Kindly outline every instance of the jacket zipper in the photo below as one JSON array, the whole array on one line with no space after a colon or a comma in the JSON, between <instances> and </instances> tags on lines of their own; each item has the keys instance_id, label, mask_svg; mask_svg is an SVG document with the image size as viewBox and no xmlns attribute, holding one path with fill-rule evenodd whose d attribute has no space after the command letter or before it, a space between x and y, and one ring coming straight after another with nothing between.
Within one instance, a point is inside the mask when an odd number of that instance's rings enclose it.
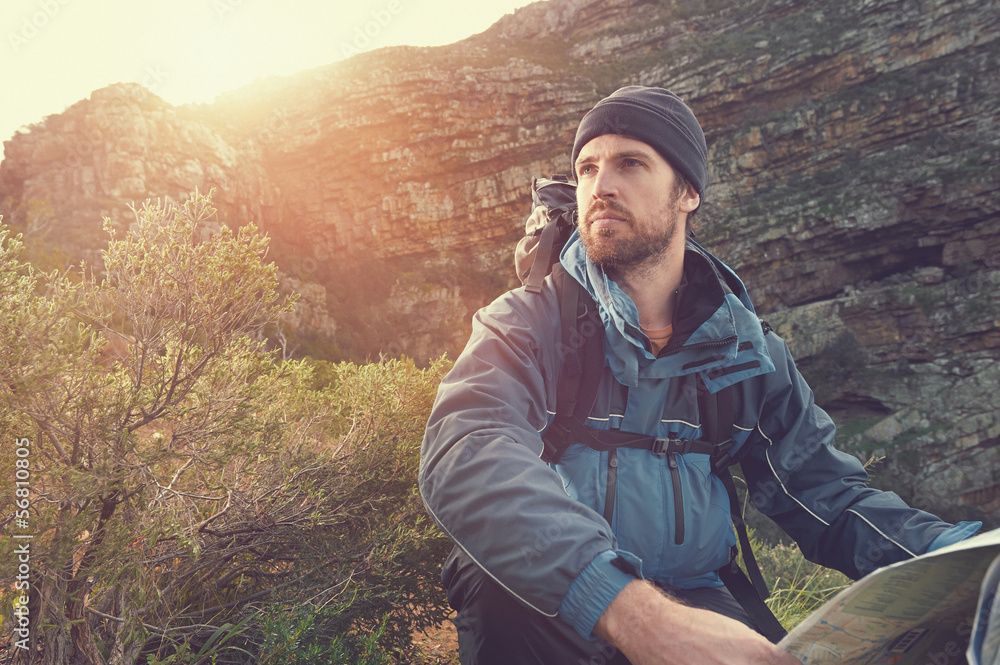
<instances>
[{"instance_id":1,"label":"jacket zipper","mask_svg":"<svg viewBox=\"0 0 1000 665\"><path fill-rule=\"evenodd\" d=\"M681 479L676 454L671 452L667 454L667 461L671 476L674 502L675 516L675 544L679 545L683 544L685 533L685 528L683 506L683 493L681 485Z\"/></svg>"},{"instance_id":2,"label":"jacket zipper","mask_svg":"<svg viewBox=\"0 0 1000 665\"><path fill-rule=\"evenodd\" d=\"M739 339L734 335L727 338L719 340L709 341L688 345L682 342L674 347L671 347L670 343L662 349L658 357L662 358L666 356L674 355L682 350L698 350L726 346L731 344Z\"/></svg>"}]
</instances>

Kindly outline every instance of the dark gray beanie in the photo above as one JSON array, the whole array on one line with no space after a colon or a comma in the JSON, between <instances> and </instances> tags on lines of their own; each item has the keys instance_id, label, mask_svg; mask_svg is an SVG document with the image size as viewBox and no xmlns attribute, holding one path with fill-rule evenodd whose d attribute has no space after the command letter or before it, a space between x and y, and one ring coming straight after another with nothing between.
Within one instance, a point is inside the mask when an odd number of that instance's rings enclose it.
<instances>
[{"instance_id":1,"label":"dark gray beanie","mask_svg":"<svg viewBox=\"0 0 1000 665\"><path fill-rule=\"evenodd\" d=\"M579 126L574 144L571 163L574 174L576 161L582 148L591 140L605 134L623 135L644 142L658 151L671 165L685 176L701 195L705 187L707 176L707 145L702 128L691 110L672 92L659 88L630 86L621 88L595 105L584 117Z\"/></svg>"}]
</instances>

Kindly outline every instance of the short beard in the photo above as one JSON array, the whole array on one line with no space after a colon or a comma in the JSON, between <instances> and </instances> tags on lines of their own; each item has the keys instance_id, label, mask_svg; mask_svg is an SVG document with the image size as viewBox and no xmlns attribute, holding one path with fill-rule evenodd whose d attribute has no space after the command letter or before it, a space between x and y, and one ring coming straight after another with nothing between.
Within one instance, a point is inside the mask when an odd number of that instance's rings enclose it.
<instances>
[{"instance_id":1,"label":"short beard","mask_svg":"<svg viewBox=\"0 0 1000 665\"><path fill-rule=\"evenodd\" d=\"M679 214L676 208L676 198L672 196L660 214L666 217L666 225L649 220L637 221L629 211L616 201L598 201L589 208L584 219L580 223L580 236L588 257L593 263L613 274L636 274L652 267L664 255L679 231ZM595 234L590 231L593 218L603 211L610 211L623 218L625 223L631 227L632 233L628 238L616 237L622 235L615 229L602 229Z\"/></svg>"}]
</instances>

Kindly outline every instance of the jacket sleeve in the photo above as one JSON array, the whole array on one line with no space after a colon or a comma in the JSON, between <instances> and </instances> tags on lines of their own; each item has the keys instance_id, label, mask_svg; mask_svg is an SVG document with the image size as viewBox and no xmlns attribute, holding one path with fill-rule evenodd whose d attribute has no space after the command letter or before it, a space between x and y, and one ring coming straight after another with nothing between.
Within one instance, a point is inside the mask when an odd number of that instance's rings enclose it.
<instances>
[{"instance_id":1,"label":"jacket sleeve","mask_svg":"<svg viewBox=\"0 0 1000 665\"><path fill-rule=\"evenodd\" d=\"M562 606L563 617L585 635L600 612L631 577L611 565L609 553L615 545L611 529L600 515L568 496L559 475L539 458L543 448L540 432L548 423L546 404L554 404L555 382L559 369L559 333L558 310L550 280L542 294L508 294L475 315L470 341L440 386L422 445L418 484L426 507L440 527L491 577L527 605L548 616L555 616L579 577L578 591L588 583L603 584L604 604L576 611L577 616L565 616L581 603Z\"/></svg>"},{"instance_id":2,"label":"jacket sleeve","mask_svg":"<svg viewBox=\"0 0 1000 665\"><path fill-rule=\"evenodd\" d=\"M806 558L857 579L877 568L924 553L939 544L965 538L977 529L974 524L951 525L926 512L909 507L896 494L867 487L868 474L859 460L832 447L836 428L827 414L814 403L813 394L795 367L785 343L775 334L766 336L776 371L766 376L756 431L752 435L753 446L743 462L753 505L776 521L798 544Z\"/></svg>"}]
</instances>

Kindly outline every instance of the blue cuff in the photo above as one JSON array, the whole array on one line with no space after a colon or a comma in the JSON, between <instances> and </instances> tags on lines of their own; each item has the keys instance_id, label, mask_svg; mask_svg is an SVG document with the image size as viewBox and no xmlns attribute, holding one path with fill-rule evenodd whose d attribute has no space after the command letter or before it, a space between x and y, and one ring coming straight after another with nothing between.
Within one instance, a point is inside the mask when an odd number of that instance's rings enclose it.
<instances>
[{"instance_id":1,"label":"blue cuff","mask_svg":"<svg viewBox=\"0 0 1000 665\"><path fill-rule=\"evenodd\" d=\"M983 522L975 522L963 521L952 526L937 536L931 543L926 551L928 553L964 540L972 536L980 530L983 525Z\"/></svg>"},{"instance_id":2,"label":"blue cuff","mask_svg":"<svg viewBox=\"0 0 1000 665\"><path fill-rule=\"evenodd\" d=\"M596 639L592 633L594 626L601 615L611 602L629 582L641 577L641 561L629 552L608 550L596 556L574 581L559 607L559 615L586 639Z\"/></svg>"}]
</instances>

